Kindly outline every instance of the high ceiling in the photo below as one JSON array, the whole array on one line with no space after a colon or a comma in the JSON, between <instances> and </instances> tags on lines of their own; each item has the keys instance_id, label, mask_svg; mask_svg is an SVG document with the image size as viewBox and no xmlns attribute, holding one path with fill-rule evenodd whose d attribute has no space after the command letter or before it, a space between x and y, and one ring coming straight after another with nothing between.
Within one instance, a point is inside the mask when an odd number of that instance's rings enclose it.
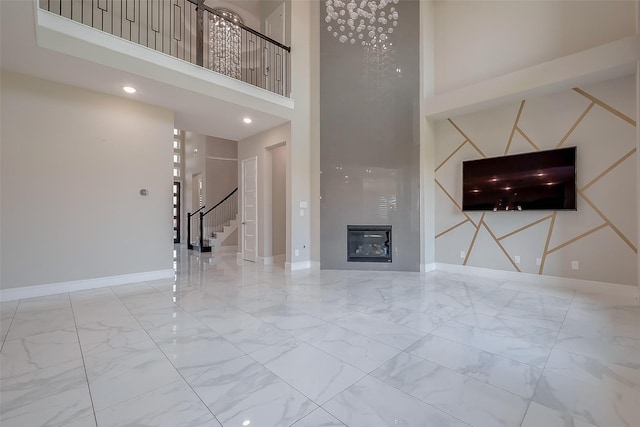
<instances>
[{"instance_id":1,"label":"high ceiling","mask_svg":"<svg viewBox=\"0 0 640 427\"><path fill-rule=\"evenodd\" d=\"M204 94L195 90L188 90L148 76L143 73L133 73L114 68L38 46L36 40L34 2L26 0L1 0L0 5L0 65L2 69L108 94L132 99L173 110L175 115L175 127L190 131L232 140L241 140L283 123L287 120L267 113L262 109L251 108ZM253 14L259 7L259 1L240 2L242 6L248 8L246 16ZM137 91L134 95L127 95L122 90L122 85L130 85L136 87ZM242 118L248 116L254 120L250 125L243 124ZM223 2L207 2L212 6L224 6Z\"/></svg>"}]
</instances>

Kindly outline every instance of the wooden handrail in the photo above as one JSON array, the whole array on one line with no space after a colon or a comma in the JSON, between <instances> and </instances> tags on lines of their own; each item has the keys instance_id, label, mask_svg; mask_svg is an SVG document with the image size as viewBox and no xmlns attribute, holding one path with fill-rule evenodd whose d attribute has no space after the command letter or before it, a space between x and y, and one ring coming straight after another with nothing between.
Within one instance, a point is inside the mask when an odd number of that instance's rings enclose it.
<instances>
[{"instance_id":1,"label":"wooden handrail","mask_svg":"<svg viewBox=\"0 0 640 427\"><path fill-rule=\"evenodd\" d=\"M245 25L241 23L232 21L226 17L221 13L205 5L204 10L221 18L253 34L258 37L263 39L289 52L291 51L291 48ZM191 3L197 6L199 2L196 0L186 0Z\"/></svg>"},{"instance_id":2,"label":"wooden handrail","mask_svg":"<svg viewBox=\"0 0 640 427\"><path fill-rule=\"evenodd\" d=\"M237 186L233 191L224 198L214 206L208 210L202 215L205 216L214 209L220 205L228 199L239 190L238 189Z\"/></svg>"}]
</instances>

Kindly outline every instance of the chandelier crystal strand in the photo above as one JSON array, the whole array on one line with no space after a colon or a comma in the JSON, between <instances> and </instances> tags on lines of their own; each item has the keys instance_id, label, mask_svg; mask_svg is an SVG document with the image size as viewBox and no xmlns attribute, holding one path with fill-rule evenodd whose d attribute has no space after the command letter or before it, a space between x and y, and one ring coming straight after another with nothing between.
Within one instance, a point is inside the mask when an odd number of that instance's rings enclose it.
<instances>
[{"instance_id":1,"label":"chandelier crystal strand","mask_svg":"<svg viewBox=\"0 0 640 427\"><path fill-rule=\"evenodd\" d=\"M231 11L224 9L215 9L222 17L212 13L209 22L209 69L237 79L241 79L241 28L236 24L241 24L242 20L238 15Z\"/></svg>"},{"instance_id":2,"label":"chandelier crystal strand","mask_svg":"<svg viewBox=\"0 0 640 427\"><path fill-rule=\"evenodd\" d=\"M353 44L360 42L363 46L384 44L393 32L398 23L398 13L395 6L400 0L364 0L360 1L352 0L326 0L326 16L327 30L342 43L349 43Z\"/></svg>"}]
</instances>

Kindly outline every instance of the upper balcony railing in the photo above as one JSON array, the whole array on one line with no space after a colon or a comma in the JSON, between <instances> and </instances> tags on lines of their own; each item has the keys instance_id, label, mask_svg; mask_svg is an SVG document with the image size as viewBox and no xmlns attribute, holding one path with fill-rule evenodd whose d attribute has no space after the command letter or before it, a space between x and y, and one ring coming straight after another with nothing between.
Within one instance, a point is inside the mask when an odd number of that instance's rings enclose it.
<instances>
[{"instance_id":1,"label":"upper balcony railing","mask_svg":"<svg viewBox=\"0 0 640 427\"><path fill-rule=\"evenodd\" d=\"M244 25L225 11L210 8L204 5L204 0L39 0L40 8L122 38L142 45L289 98L290 92L290 48Z\"/></svg>"}]
</instances>

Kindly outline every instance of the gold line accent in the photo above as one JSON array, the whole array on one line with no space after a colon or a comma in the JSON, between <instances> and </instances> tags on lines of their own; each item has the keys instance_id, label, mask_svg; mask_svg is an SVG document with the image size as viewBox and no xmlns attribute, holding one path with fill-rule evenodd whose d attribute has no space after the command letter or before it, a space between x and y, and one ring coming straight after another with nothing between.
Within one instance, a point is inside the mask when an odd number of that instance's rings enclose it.
<instances>
[{"instance_id":1,"label":"gold line accent","mask_svg":"<svg viewBox=\"0 0 640 427\"><path fill-rule=\"evenodd\" d=\"M455 200L446 190L442 185L436 178L435 182L456 207L467 219L469 221L476 227L477 225L471 218L469 215L462 211L462 208Z\"/></svg>"},{"instance_id":2,"label":"gold line accent","mask_svg":"<svg viewBox=\"0 0 640 427\"><path fill-rule=\"evenodd\" d=\"M624 156L609 167L595 178L583 187L579 190L584 191L603 177L636 152L636 148L634 148Z\"/></svg>"},{"instance_id":3,"label":"gold line accent","mask_svg":"<svg viewBox=\"0 0 640 427\"><path fill-rule=\"evenodd\" d=\"M485 228L489 233L496 243L500 248L509 260L517 272L522 272L521 271L515 262L513 261L508 253L498 240L495 235L489 227L484 220L484 216L481 221L481 225L484 225Z\"/></svg>"},{"instance_id":4,"label":"gold line accent","mask_svg":"<svg viewBox=\"0 0 640 427\"><path fill-rule=\"evenodd\" d=\"M448 120L461 135L464 136L467 141L468 142L480 153L483 158L486 158L486 156L472 140L454 123L452 119L448 119Z\"/></svg>"},{"instance_id":5,"label":"gold line accent","mask_svg":"<svg viewBox=\"0 0 640 427\"><path fill-rule=\"evenodd\" d=\"M613 114L632 125L632 126L636 126L636 121L619 111L600 100L589 94L583 90L578 88L573 88L573 90L582 95L606 110Z\"/></svg>"},{"instance_id":6,"label":"gold line accent","mask_svg":"<svg viewBox=\"0 0 640 427\"><path fill-rule=\"evenodd\" d=\"M540 149L524 132L523 130L518 127L517 130L520 135L532 146L538 151L540 151Z\"/></svg>"},{"instance_id":7,"label":"gold line accent","mask_svg":"<svg viewBox=\"0 0 640 427\"><path fill-rule=\"evenodd\" d=\"M462 209L461 207L455 200L446 190L438 180L437 178L433 180L435 181L435 182L447 196L454 204L458 210L462 211Z\"/></svg>"},{"instance_id":8,"label":"gold line accent","mask_svg":"<svg viewBox=\"0 0 640 427\"><path fill-rule=\"evenodd\" d=\"M436 172L449 160L469 141L467 140L466 140L454 150L442 163L435 168L434 172Z\"/></svg>"},{"instance_id":9,"label":"gold line accent","mask_svg":"<svg viewBox=\"0 0 640 427\"><path fill-rule=\"evenodd\" d=\"M512 142L515 132L518 127L519 120L525 104L525 100L522 100L516 118L506 147L504 152L505 156L508 152Z\"/></svg>"},{"instance_id":10,"label":"gold line accent","mask_svg":"<svg viewBox=\"0 0 640 427\"><path fill-rule=\"evenodd\" d=\"M462 221L459 223L440 233L435 236L436 239L448 233L458 227L470 221L467 219L463 221Z\"/></svg>"},{"instance_id":11,"label":"gold line accent","mask_svg":"<svg viewBox=\"0 0 640 427\"><path fill-rule=\"evenodd\" d=\"M578 193L592 208L618 235L637 255L637 249L635 245L606 217L588 197L584 194L582 190L577 190Z\"/></svg>"},{"instance_id":12,"label":"gold line accent","mask_svg":"<svg viewBox=\"0 0 640 427\"><path fill-rule=\"evenodd\" d=\"M529 224L509 233L502 236L497 239L499 241L506 238L518 233L526 229L536 225L547 220L548 219L552 217L552 214L549 215L544 217L534 222Z\"/></svg>"},{"instance_id":13,"label":"gold line accent","mask_svg":"<svg viewBox=\"0 0 640 427\"><path fill-rule=\"evenodd\" d=\"M484 219L486 213L483 213L479 222L477 226L476 225L476 230L466 254L465 258L462 265L466 265L470 256L470 254L473 248L482 223Z\"/></svg>"},{"instance_id":14,"label":"gold line accent","mask_svg":"<svg viewBox=\"0 0 640 427\"><path fill-rule=\"evenodd\" d=\"M561 147L571 134L577 127L593 107L595 104L595 102L592 102L585 110L570 129L561 140L557 145L556 148Z\"/></svg>"},{"instance_id":15,"label":"gold line accent","mask_svg":"<svg viewBox=\"0 0 640 427\"><path fill-rule=\"evenodd\" d=\"M548 248L550 243L551 235L552 237L552 232L554 228L555 222L557 216L557 212L554 212L551 217L551 222L549 228L547 237L542 257L541 263L538 274L542 274L547 255L548 255Z\"/></svg>"},{"instance_id":16,"label":"gold line accent","mask_svg":"<svg viewBox=\"0 0 640 427\"><path fill-rule=\"evenodd\" d=\"M580 235L558 246L551 249L546 253L550 254L579 240L604 228L608 226L608 224L604 223L599 226Z\"/></svg>"}]
</instances>

